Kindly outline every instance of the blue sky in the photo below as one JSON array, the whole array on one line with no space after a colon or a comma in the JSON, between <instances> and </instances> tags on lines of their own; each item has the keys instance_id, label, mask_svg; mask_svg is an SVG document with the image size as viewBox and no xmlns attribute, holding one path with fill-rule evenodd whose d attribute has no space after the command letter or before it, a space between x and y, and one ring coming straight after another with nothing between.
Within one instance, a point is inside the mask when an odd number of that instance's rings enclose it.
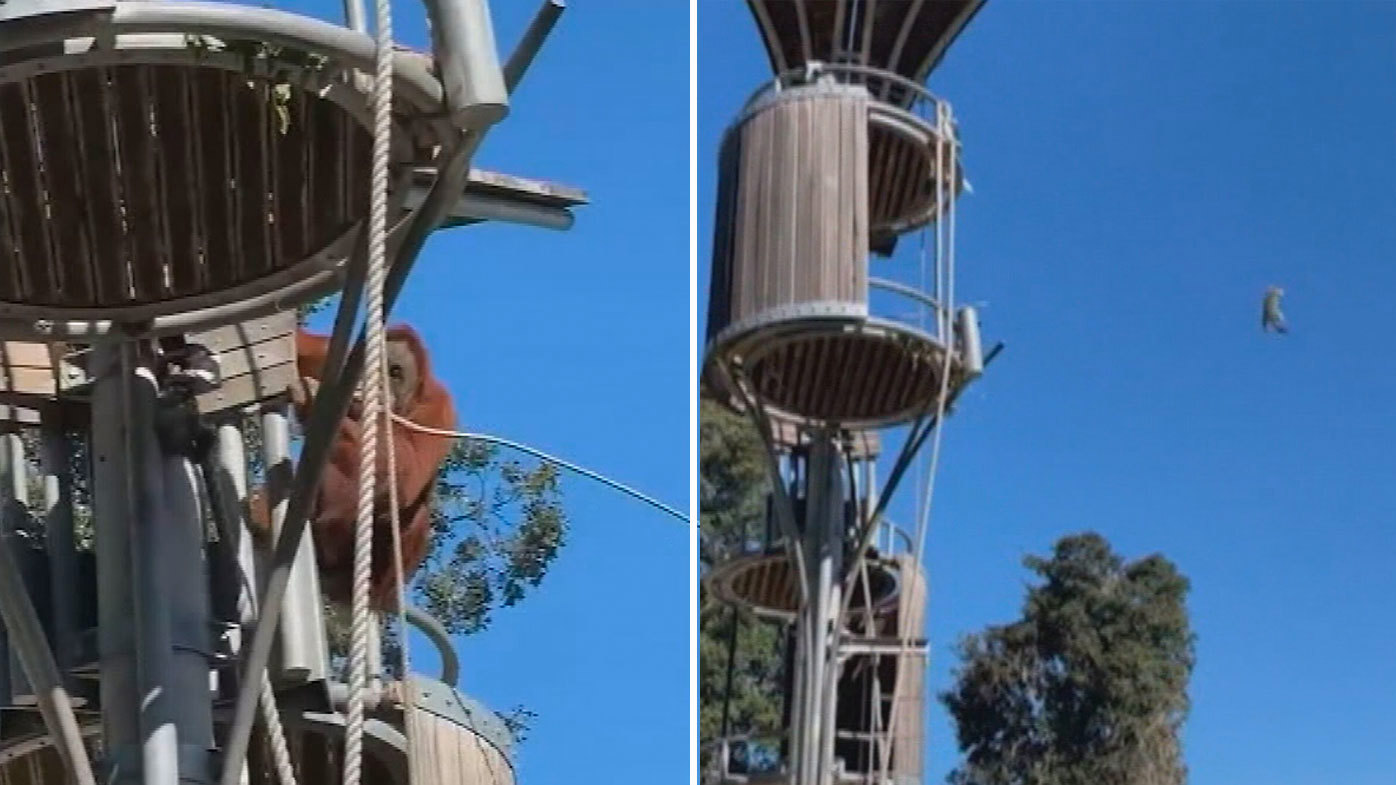
<instances>
[{"instance_id":1,"label":"blue sky","mask_svg":"<svg viewBox=\"0 0 1396 785\"><path fill-rule=\"evenodd\" d=\"M1385 2L1033 2L990 0L929 82L957 108L974 193L959 202L959 295L989 303L982 320L987 342L1005 340L1007 348L949 423L928 550L933 690L947 687L954 638L1018 614L1026 575L1019 560L1068 532L1097 528L1129 557L1162 551L1189 576L1198 657L1185 740L1193 784L1390 785L1396 765L1393 719L1396 573L1396 483L1392 483L1396 385L1389 346L1396 282L1396 90L1396 4ZM740 102L769 72L745 3L713 0L699 5L699 303L706 302L717 140ZM949 720L937 704L930 709L927 782L940 782L957 758ZM1260 295L1270 282L1284 286L1292 334L1268 337L1259 331Z\"/></svg>"},{"instance_id":2,"label":"blue sky","mask_svg":"<svg viewBox=\"0 0 1396 785\"><path fill-rule=\"evenodd\" d=\"M439 232L429 241L392 316L422 331L438 373L455 396L462 426L518 440L597 470L686 510L689 496L689 381L688 14L686 3L572 2L513 99L511 114L491 133L475 160L475 166L583 187L592 198L568 233L493 224ZM680 522L583 478L563 478L571 540L538 591L517 607L499 612L490 630L460 641L462 690L500 710L521 703L540 714L519 758L519 780L534 785L571 785L580 771L618 785L650 785L658 771L680 776L688 764L689 710L688 533ZM493 2L496 36L502 58L508 55L539 3ZM397 40L424 49L427 37L419 3L394 3ZM324 18L339 19L339 3L301 0L281 7ZM414 669L435 673L435 654L415 646Z\"/></svg>"}]
</instances>

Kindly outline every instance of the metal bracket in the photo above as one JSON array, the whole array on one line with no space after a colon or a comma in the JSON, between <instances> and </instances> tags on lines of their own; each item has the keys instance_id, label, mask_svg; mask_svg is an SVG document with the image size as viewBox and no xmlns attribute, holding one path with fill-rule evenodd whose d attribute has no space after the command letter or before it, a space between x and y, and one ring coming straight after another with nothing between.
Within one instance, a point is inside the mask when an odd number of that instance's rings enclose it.
<instances>
[{"instance_id":1,"label":"metal bracket","mask_svg":"<svg viewBox=\"0 0 1396 785\"><path fill-rule=\"evenodd\" d=\"M845 638L837 645L840 657L867 655L897 656L902 655L925 656L928 652L928 644L926 639L913 639L905 645L902 640L894 638Z\"/></svg>"}]
</instances>

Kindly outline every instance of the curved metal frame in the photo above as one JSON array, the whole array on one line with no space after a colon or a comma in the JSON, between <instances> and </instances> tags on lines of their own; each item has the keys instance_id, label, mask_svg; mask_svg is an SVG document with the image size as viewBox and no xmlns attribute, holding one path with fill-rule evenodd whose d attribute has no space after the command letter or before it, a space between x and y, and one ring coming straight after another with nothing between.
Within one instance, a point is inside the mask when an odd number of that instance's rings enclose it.
<instances>
[{"instance_id":1,"label":"curved metal frame","mask_svg":"<svg viewBox=\"0 0 1396 785\"><path fill-rule=\"evenodd\" d=\"M702 579L709 592L719 601L747 609L760 618L781 623L794 622L799 610L787 610L754 604L733 589L732 584L747 570L766 564L781 562L790 563L783 547L775 547L765 553L734 556L708 570ZM901 586L899 575L885 559L868 558L869 570L877 570L891 588L884 594L876 597L871 607L874 616L894 605L900 596ZM868 605L864 604L850 610L850 616L859 617L866 615Z\"/></svg>"},{"instance_id":2,"label":"curved metal frame","mask_svg":"<svg viewBox=\"0 0 1396 785\"><path fill-rule=\"evenodd\" d=\"M718 335L709 345L705 365L719 363L727 367L724 380L713 381L726 388L734 403L741 399L740 391L732 387L736 382L731 369L739 362L742 367L751 368L764 356L778 350L793 340L807 339L820 334L844 334L855 332L879 338L910 353L920 353L933 359L934 363L943 363L945 347L943 342L919 328L884 318L828 313L784 314L774 312L733 325ZM919 400L900 409L872 418L841 420L837 424L840 428L859 430L887 427L906 423L916 418L926 408L927 402ZM811 422L810 418L784 410L763 399L766 414L776 419L799 424ZM953 358L951 366L952 378L961 372L959 358Z\"/></svg>"}]
</instances>

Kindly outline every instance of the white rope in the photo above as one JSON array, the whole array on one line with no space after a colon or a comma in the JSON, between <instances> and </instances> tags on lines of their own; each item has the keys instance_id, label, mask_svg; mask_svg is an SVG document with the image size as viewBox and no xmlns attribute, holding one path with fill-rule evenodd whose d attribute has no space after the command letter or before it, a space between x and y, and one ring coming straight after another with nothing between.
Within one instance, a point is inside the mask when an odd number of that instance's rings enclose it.
<instances>
[{"instance_id":1,"label":"white rope","mask_svg":"<svg viewBox=\"0 0 1396 785\"><path fill-rule=\"evenodd\" d=\"M355 532L351 602L352 623L345 735L343 785L360 785L363 761L364 705L368 674L368 654L371 617L369 606L374 505L379 429L377 425L383 404L384 364L384 286L387 262L386 242L388 171L391 135L392 67L392 27L390 0L376 0L375 71L370 98L373 116L369 217L367 231L367 279L365 283L365 357L363 386L364 408L360 466L358 515Z\"/></svg>"},{"instance_id":2,"label":"white rope","mask_svg":"<svg viewBox=\"0 0 1396 785\"><path fill-rule=\"evenodd\" d=\"M295 773L276 701L276 696L269 676L264 670L261 682L261 697L259 704L273 764L279 785L296 785Z\"/></svg>"},{"instance_id":3,"label":"white rope","mask_svg":"<svg viewBox=\"0 0 1396 785\"><path fill-rule=\"evenodd\" d=\"M500 437L481 433L465 432L434 428L416 423L394 413L393 419L407 427L422 433L452 438L458 438L500 445L521 451L548 462L595 480L658 509L686 523L690 520L686 514L647 495L603 475L524 444Z\"/></svg>"}]
</instances>

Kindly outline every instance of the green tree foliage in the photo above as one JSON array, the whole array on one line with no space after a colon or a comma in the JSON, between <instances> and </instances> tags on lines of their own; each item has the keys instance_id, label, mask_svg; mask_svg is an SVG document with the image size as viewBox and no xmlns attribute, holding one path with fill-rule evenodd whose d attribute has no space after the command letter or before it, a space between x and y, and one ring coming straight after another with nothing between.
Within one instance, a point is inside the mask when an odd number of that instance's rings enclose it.
<instances>
[{"instance_id":1,"label":"green tree foliage","mask_svg":"<svg viewBox=\"0 0 1396 785\"><path fill-rule=\"evenodd\" d=\"M1194 642L1185 605L1189 583L1167 559L1157 555L1126 563L1098 534L1086 533L1061 538L1049 558L1029 557L1024 562L1042 581L1029 587L1021 620L966 637L959 645L960 664L953 689L940 696L955 720L964 761L948 778L952 785L1180 785L1187 780L1179 734L1188 710L1187 686L1194 662Z\"/></svg>"},{"instance_id":2,"label":"green tree foliage","mask_svg":"<svg viewBox=\"0 0 1396 785\"><path fill-rule=\"evenodd\" d=\"M721 734L724 703L727 709L728 734L770 739L780 732L782 703L783 637L781 628L709 600L704 592L700 600L700 743L704 751L703 770L709 771L711 744ZM764 449L749 421L705 400L700 415L700 523L702 558L706 568L742 551L746 544L760 537L765 527L765 500L769 485ZM768 745L747 751L752 758L772 752ZM729 661L732 667L729 692Z\"/></svg>"}]
</instances>

